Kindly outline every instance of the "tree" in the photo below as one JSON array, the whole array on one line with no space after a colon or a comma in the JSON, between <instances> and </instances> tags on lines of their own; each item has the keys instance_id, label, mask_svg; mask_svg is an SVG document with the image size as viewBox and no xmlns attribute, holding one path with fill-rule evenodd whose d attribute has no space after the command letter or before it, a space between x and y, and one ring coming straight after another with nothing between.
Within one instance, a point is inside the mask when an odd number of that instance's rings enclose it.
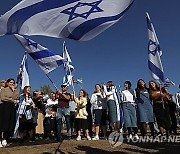
<instances>
[{"instance_id":1,"label":"tree","mask_svg":"<svg viewBox=\"0 0 180 154\"><path fill-rule=\"evenodd\" d=\"M49 85L45 85L40 87L40 91L44 93L45 94L51 95L49 94L53 91L52 90Z\"/></svg>"}]
</instances>

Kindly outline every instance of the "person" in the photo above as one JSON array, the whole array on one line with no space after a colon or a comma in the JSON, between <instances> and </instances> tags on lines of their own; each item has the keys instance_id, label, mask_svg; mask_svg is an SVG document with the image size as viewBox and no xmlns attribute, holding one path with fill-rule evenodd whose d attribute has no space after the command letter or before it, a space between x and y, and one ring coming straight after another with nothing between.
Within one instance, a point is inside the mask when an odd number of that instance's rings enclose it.
<instances>
[{"instance_id":1,"label":"person","mask_svg":"<svg viewBox=\"0 0 180 154\"><path fill-rule=\"evenodd\" d=\"M34 130L35 138L38 139L42 139L43 137L44 132L43 123L45 112L43 97L42 92L38 91L35 91L33 94L33 100L35 104L35 108L34 108L32 113L33 115L33 122L35 127Z\"/></svg>"},{"instance_id":2,"label":"person","mask_svg":"<svg viewBox=\"0 0 180 154\"><path fill-rule=\"evenodd\" d=\"M172 134L177 135L177 125L176 110L176 103L175 99L173 95L169 93L169 98L168 103L169 107L169 111L171 123L170 133L174 133Z\"/></svg>"},{"instance_id":3,"label":"person","mask_svg":"<svg viewBox=\"0 0 180 154\"><path fill-rule=\"evenodd\" d=\"M137 88L135 89L137 98L137 112L140 124L140 128L141 134L142 136L146 136L147 130L147 123L149 124L151 132L151 135L154 136L154 120L153 105L151 99L150 100L149 90L146 86L146 84L144 80L143 79L139 79L137 83Z\"/></svg>"},{"instance_id":4,"label":"person","mask_svg":"<svg viewBox=\"0 0 180 154\"><path fill-rule=\"evenodd\" d=\"M72 135L73 133L74 131L75 133L75 114L76 108L76 104L72 99L71 97L69 104L70 116L71 133Z\"/></svg>"},{"instance_id":5,"label":"person","mask_svg":"<svg viewBox=\"0 0 180 154\"><path fill-rule=\"evenodd\" d=\"M1 88L0 97L1 101L0 108L0 134L2 135L0 139L1 141L1 145L6 146L11 134L13 131L15 126L16 116L16 107L18 103L19 99L19 93L15 87L15 80L11 78L9 78L6 83L6 87L2 89ZM2 134L3 131L3 136Z\"/></svg>"},{"instance_id":6,"label":"person","mask_svg":"<svg viewBox=\"0 0 180 154\"><path fill-rule=\"evenodd\" d=\"M103 134L104 134L104 138L106 138L106 123L107 117L106 119L107 115L107 105L105 93L103 93L101 89L101 85L100 84L96 84L95 87L95 91L92 95L90 101L93 107L93 112L95 115L95 134L96 134L94 138L91 139L94 140L99 140L99 136L100 126L102 126Z\"/></svg>"},{"instance_id":7,"label":"person","mask_svg":"<svg viewBox=\"0 0 180 154\"><path fill-rule=\"evenodd\" d=\"M57 109L58 99L57 101L55 92L51 92L50 94L50 98L46 100L48 101L47 102L45 106L45 112L46 112L43 124L44 124L44 137L46 140L54 138L55 140L56 132L56 117Z\"/></svg>"},{"instance_id":8,"label":"person","mask_svg":"<svg viewBox=\"0 0 180 154\"><path fill-rule=\"evenodd\" d=\"M153 108L156 119L159 128L160 134L158 135L164 135L164 133L166 133L166 137L170 136L169 135L169 131L171 126L170 121L169 108L168 103L169 97L168 93L163 89L165 88L160 88L156 82L154 81L150 81L149 83L150 93L150 97L153 101Z\"/></svg>"},{"instance_id":9,"label":"person","mask_svg":"<svg viewBox=\"0 0 180 154\"><path fill-rule=\"evenodd\" d=\"M133 136L132 131L133 129L134 133L134 137L135 139L139 139L139 138L137 134L138 133L137 122L136 105L135 99L136 101L136 96L135 92L131 87L131 82L129 81L125 81L124 83L125 91L124 89L121 93L122 107L124 115L124 122L125 128L127 128L129 136L129 139L132 139Z\"/></svg>"},{"instance_id":10,"label":"person","mask_svg":"<svg viewBox=\"0 0 180 154\"><path fill-rule=\"evenodd\" d=\"M92 111L92 107L88 93L87 94L87 101L86 110L88 114L87 118L88 124L89 135L92 136L93 134L93 130L92 132L93 127L92 129L93 125L92 127L93 123Z\"/></svg>"},{"instance_id":11,"label":"person","mask_svg":"<svg viewBox=\"0 0 180 154\"><path fill-rule=\"evenodd\" d=\"M114 131L118 131L117 120L117 111L116 104L114 96L115 93L114 84L112 81L108 81L107 83L107 87L104 83L103 85L103 89L107 100L108 114L108 116L110 124L112 127Z\"/></svg>"},{"instance_id":12,"label":"person","mask_svg":"<svg viewBox=\"0 0 180 154\"><path fill-rule=\"evenodd\" d=\"M57 93L58 104L57 115L57 140L62 140L61 130L62 128L62 119L64 115L66 123L67 131L67 138L68 140L71 139L71 132L70 117L69 102L71 98L71 94L66 91L68 91L68 87L65 85L61 85L62 91L58 90Z\"/></svg>"},{"instance_id":13,"label":"person","mask_svg":"<svg viewBox=\"0 0 180 154\"><path fill-rule=\"evenodd\" d=\"M91 136L90 138L88 128L88 123L87 118L88 114L86 110L87 100L87 94L82 88L79 92L79 97L75 97L74 93L73 95L72 93L72 99L75 101L76 105L76 109L77 107L75 115L76 125L77 135L78 135L76 140L78 141L81 140L81 131L82 129L85 130L85 134L87 138L87 140L91 140Z\"/></svg>"},{"instance_id":14,"label":"person","mask_svg":"<svg viewBox=\"0 0 180 154\"><path fill-rule=\"evenodd\" d=\"M6 80L1 80L0 83L0 92L4 87L5 89L6 84Z\"/></svg>"},{"instance_id":15,"label":"person","mask_svg":"<svg viewBox=\"0 0 180 154\"><path fill-rule=\"evenodd\" d=\"M24 137L27 130L30 138L30 141L34 142L34 134L33 129L34 129L32 113L32 109L35 108L35 105L32 99L31 92L31 87L29 86L25 86L23 90L23 92L20 96L20 100L22 100L22 102L20 102L18 110L19 116L19 128L18 128L20 139L20 144L22 144L24 140Z\"/></svg>"},{"instance_id":16,"label":"person","mask_svg":"<svg viewBox=\"0 0 180 154\"><path fill-rule=\"evenodd\" d=\"M177 92L175 95L176 104L177 118L177 122L178 124L176 125L180 126L180 92ZM179 88L180 90L180 86L179 84Z\"/></svg>"}]
</instances>

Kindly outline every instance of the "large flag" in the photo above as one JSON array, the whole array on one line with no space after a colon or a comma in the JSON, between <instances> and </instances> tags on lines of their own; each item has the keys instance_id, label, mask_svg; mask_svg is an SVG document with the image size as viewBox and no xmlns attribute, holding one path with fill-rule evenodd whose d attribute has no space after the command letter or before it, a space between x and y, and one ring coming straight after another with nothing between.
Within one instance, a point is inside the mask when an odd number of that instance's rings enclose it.
<instances>
[{"instance_id":1,"label":"large flag","mask_svg":"<svg viewBox=\"0 0 180 154\"><path fill-rule=\"evenodd\" d=\"M73 67L71 59L67 50L67 48L65 44L65 41L63 44L63 64L65 72L65 75L63 79L63 85L67 85L68 86L72 84L73 83L73 79L74 65Z\"/></svg>"},{"instance_id":2,"label":"large flag","mask_svg":"<svg viewBox=\"0 0 180 154\"><path fill-rule=\"evenodd\" d=\"M23 0L15 6L10 10L0 17L0 35L16 34L31 35L41 35L60 38L66 38L83 41L92 39L93 38L114 24L121 19L121 18L130 7L134 0Z\"/></svg>"},{"instance_id":3,"label":"large flag","mask_svg":"<svg viewBox=\"0 0 180 154\"><path fill-rule=\"evenodd\" d=\"M148 60L148 65L153 78L154 79L159 82L162 83L164 82L164 74L163 67L161 62L161 58L160 58L162 54L162 52L160 48L159 42L157 37L152 23L150 19L150 17L148 13L146 13L147 17L146 15L147 22L148 32L149 39L148 50L149 59Z\"/></svg>"},{"instance_id":4,"label":"large flag","mask_svg":"<svg viewBox=\"0 0 180 154\"><path fill-rule=\"evenodd\" d=\"M45 73L46 74L50 73L52 71L58 67L63 64L63 58L61 56L54 53L48 49L42 46L34 41L30 39L26 38L23 36L16 34L15 35L16 39L17 39L27 52L36 62Z\"/></svg>"},{"instance_id":5,"label":"large flag","mask_svg":"<svg viewBox=\"0 0 180 154\"><path fill-rule=\"evenodd\" d=\"M20 86L21 92L23 90L25 86L29 86L30 85L29 82L28 67L27 59L27 55L25 52L25 55L23 57L20 68L19 69L18 74L17 81Z\"/></svg>"}]
</instances>

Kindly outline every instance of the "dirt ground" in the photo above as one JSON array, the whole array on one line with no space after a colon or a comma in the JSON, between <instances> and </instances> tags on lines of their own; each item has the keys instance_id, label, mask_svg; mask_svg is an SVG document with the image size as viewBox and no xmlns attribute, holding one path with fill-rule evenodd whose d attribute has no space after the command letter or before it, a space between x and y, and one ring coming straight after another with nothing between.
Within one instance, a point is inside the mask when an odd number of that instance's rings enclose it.
<instances>
[{"instance_id":1,"label":"dirt ground","mask_svg":"<svg viewBox=\"0 0 180 154\"><path fill-rule=\"evenodd\" d=\"M25 142L25 144L20 146L18 142L14 142L10 147L4 148L0 148L0 154L56 154L54 153L61 154L99 154L122 153L126 154L131 153L161 153L166 154L164 153L175 154L179 154L180 152L180 142L178 143L166 143L168 142L162 143L129 143L125 142L121 145L115 148L112 148L107 140L92 141L88 141L84 139L80 141L77 141L74 139L70 140L63 140L63 143L57 142L41 140L38 140L34 143Z\"/></svg>"}]
</instances>

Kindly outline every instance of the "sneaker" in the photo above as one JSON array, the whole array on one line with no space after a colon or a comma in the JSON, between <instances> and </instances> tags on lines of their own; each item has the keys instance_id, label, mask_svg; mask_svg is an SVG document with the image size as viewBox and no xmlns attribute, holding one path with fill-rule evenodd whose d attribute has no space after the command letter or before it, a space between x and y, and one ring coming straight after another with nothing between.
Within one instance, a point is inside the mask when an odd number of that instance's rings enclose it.
<instances>
[{"instance_id":1,"label":"sneaker","mask_svg":"<svg viewBox=\"0 0 180 154\"><path fill-rule=\"evenodd\" d=\"M137 140L139 140L139 138L137 134L135 134L134 138Z\"/></svg>"},{"instance_id":2,"label":"sneaker","mask_svg":"<svg viewBox=\"0 0 180 154\"><path fill-rule=\"evenodd\" d=\"M89 136L87 136L87 140L91 140L91 137Z\"/></svg>"},{"instance_id":3,"label":"sneaker","mask_svg":"<svg viewBox=\"0 0 180 154\"><path fill-rule=\"evenodd\" d=\"M81 136L78 136L76 140L78 141L81 140Z\"/></svg>"},{"instance_id":4,"label":"sneaker","mask_svg":"<svg viewBox=\"0 0 180 154\"><path fill-rule=\"evenodd\" d=\"M3 146L0 140L0 148L3 148Z\"/></svg>"},{"instance_id":5,"label":"sneaker","mask_svg":"<svg viewBox=\"0 0 180 154\"><path fill-rule=\"evenodd\" d=\"M3 147L6 147L7 145L7 141L6 140L2 140L1 144L2 144Z\"/></svg>"},{"instance_id":6,"label":"sneaker","mask_svg":"<svg viewBox=\"0 0 180 154\"><path fill-rule=\"evenodd\" d=\"M92 138L92 140L99 140L99 136L94 136L96 137Z\"/></svg>"},{"instance_id":7,"label":"sneaker","mask_svg":"<svg viewBox=\"0 0 180 154\"><path fill-rule=\"evenodd\" d=\"M34 139L30 139L29 142L31 143L35 143L35 140Z\"/></svg>"},{"instance_id":8,"label":"sneaker","mask_svg":"<svg viewBox=\"0 0 180 154\"><path fill-rule=\"evenodd\" d=\"M131 133L129 136L129 139L132 139L133 137Z\"/></svg>"}]
</instances>

